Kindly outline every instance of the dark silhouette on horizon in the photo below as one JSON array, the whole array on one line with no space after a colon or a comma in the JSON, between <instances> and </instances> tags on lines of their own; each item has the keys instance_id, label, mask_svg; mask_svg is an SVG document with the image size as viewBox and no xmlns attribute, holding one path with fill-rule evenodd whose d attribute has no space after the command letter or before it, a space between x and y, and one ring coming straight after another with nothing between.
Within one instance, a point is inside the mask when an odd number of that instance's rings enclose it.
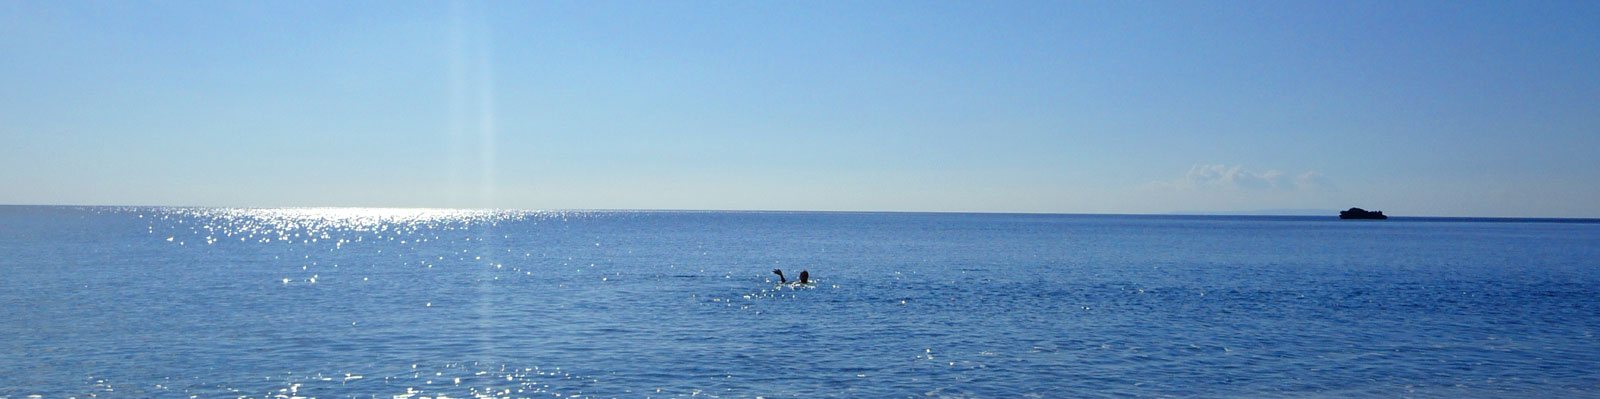
<instances>
[{"instance_id":1,"label":"dark silhouette on horizon","mask_svg":"<svg viewBox=\"0 0 1600 399\"><path fill-rule=\"evenodd\" d=\"M809 283L809 272L803 269L799 276L799 281L796 283L799 284L804 285ZM772 272L776 274L780 277L780 283L784 284L788 283L781 270L782 269L774 269Z\"/></svg>"},{"instance_id":2,"label":"dark silhouette on horizon","mask_svg":"<svg viewBox=\"0 0 1600 399\"><path fill-rule=\"evenodd\" d=\"M1367 211L1361 208L1354 207L1344 211L1340 211L1340 219L1367 219L1382 220L1388 218L1380 211Z\"/></svg>"}]
</instances>

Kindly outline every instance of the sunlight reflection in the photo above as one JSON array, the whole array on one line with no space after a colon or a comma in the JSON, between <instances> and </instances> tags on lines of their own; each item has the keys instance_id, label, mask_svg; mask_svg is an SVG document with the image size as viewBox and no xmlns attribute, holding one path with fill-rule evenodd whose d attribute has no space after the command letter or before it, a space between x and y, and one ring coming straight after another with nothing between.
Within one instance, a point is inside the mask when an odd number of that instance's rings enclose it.
<instances>
[{"instance_id":1,"label":"sunlight reflection","mask_svg":"<svg viewBox=\"0 0 1600 399\"><path fill-rule=\"evenodd\" d=\"M435 227L441 225L461 225L477 223L495 223L509 219L517 219L541 212L482 210L409 208L179 208L167 210L173 215L191 217L205 223L199 226L211 233L234 235L241 233L276 233L268 235L277 239L310 242L333 239L327 232L334 230L389 232L400 233L422 227ZM341 245L346 241L338 241L335 245Z\"/></svg>"}]
</instances>

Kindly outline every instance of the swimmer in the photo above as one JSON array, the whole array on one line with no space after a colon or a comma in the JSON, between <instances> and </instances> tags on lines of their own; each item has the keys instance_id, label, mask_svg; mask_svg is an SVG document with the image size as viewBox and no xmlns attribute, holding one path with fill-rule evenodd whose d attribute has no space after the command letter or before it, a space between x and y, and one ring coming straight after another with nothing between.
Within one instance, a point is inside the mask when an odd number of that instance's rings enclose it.
<instances>
[{"instance_id":1,"label":"swimmer","mask_svg":"<svg viewBox=\"0 0 1600 399\"><path fill-rule=\"evenodd\" d=\"M809 283L809 275L808 271L803 270L800 274L797 284L804 285ZM780 284L786 284L788 283L781 270L782 269L774 269L773 273L777 274L780 278Z\"/></svg>"}]
</instances>

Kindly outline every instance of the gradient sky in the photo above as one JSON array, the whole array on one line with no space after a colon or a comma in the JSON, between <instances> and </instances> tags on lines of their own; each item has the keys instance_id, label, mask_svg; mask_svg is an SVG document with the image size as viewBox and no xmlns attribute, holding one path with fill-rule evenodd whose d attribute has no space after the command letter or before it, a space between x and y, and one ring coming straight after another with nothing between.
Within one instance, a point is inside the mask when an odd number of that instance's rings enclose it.
<instances>
[{"instance_id":1,"label":"gradient sky","mask_svg":"<svg viewBox=\"0 0 1600 399\"><path fill-rule=\"evenodd\" d=\"M2 0L0 4L0 204L474 207L534 209L716 209L1139 213L1366 207L1394 215L1600 217L1600 1L1450 1L884 2L428 2L218 1L100 2Z\"/></svg>"}]
</instances>

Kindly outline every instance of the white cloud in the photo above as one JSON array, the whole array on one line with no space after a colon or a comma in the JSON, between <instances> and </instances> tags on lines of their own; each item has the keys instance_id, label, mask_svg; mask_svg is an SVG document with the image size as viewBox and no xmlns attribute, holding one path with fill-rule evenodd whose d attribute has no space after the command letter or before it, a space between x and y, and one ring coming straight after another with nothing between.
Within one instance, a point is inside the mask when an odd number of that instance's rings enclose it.
<instances>
[{"instance_id":1,"label":"white cloud","mask_svg":"<svg viewBox=\"0 0 1600 399\"><path fill-rule=\"evenodd\" d=\"M1275 170L1255 171L1240 165L1206 164L1196 164L1190 168L1184 176L1174 180L1153 182L1148 185L1153 188L1186 191L1216 191L1220 192L1235 191L1304 190L1316 190L1330 186L1327 177L1319 172L1309 171L1291 177L1287 173Z\"/></svg>"},{"instance_id":2,"label":"white cloud","mask_svg":"<svg viewBox=\"0 0 1600 399\"><path fill-rule=\"evenodd\" d=\"M1297 176L1294 181L1294 185L1296 189L1305 190L1315 190L1328 188L1332 187L1327 177L1322 173L1314 171L1308 171Z\"/></svg>"}]
</instances>

